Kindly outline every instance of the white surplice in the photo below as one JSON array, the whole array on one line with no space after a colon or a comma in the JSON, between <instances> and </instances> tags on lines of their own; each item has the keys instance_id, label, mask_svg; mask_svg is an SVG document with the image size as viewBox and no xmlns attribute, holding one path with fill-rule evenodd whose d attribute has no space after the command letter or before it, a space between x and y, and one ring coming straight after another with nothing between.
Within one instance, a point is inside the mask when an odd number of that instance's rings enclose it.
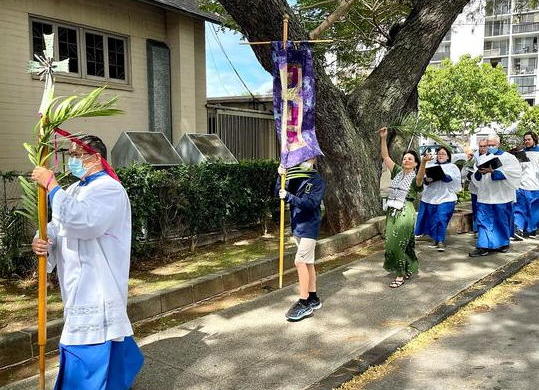
<instances>
[{"instance_id":1,"label":"white surplice","mask_svg":"<svg viewBox=\"0 0 539 390\"><path fill-rule=\"evenodd\" d=\"M102 343L109 340L120 340L124 337L133 335L133 331L127 315L127 301L131 240L131 210L127 193L121 184L107 175L101 175L84 186L79 186L79 182L72 185L66 190L59 189L54 195L52 202L52 219L48 226L49 237L53 242L49 255L48 272L57 267L63 303L65 323L60 342L65 345L81 345Z\"/></svg>"},{"instance_id":2,"label":"white surplice","mask_svg":"<svg viewBox=\"0 0 539 390\"><path fill-rule=\"evenodd\" d=\"M526 150L526 155L530 161L521 163L522 169L522 178L520 188L525 190L532 191L539 191L539 146L534 146L536 147Z\"/></svg>"},{"instance_id":3,"label":"white surplice","mask_svg":"<svg viewBox=\"0 0 539 390\"><path fill-rule=\"evenodd\" d=\"M496 157L500 159L502 166L497 170L504 174L505 179L501 180L492 180L490 172L482 176L481 180L477 180L474 173L472 180L477 189L478 202L486 204L500 204L512 202L516 201L516 190L519 186L522 172L520 164L517 158L508 152L504 152L498 155L490 154L480 155L478 162L478 166Z\"/></svg>"},{"instance_id":4,"label":"white surplice","mask_svg":"<svg viewBox=\"0 0 539 390\"><path fill-rule=\"evenodd\" d=\"M446 163L444 164L440 164L440 166L446 175L450 176L452 180L449 182L445 182L441 180L436 181L429 184L424 181L424 189L422 194L421 201L431 204L438 204L457 201L457 192L461 191L462 187L461 182L461 173L458 167L452 163ZM437 165L435 162L431 162L425 167L428 168Z\"/></svg>"}]
</instances>

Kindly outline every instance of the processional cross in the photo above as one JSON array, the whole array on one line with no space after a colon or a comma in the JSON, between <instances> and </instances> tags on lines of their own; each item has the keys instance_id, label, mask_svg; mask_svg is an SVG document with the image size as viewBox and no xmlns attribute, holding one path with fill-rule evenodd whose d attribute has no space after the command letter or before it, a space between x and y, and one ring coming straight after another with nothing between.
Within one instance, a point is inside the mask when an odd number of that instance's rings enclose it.
<instances>
[{"instance_id":1,"label":"processional cross","mask_svg":"<svg viewBox=\"0 0 539 390\"><path fill-rule=\"evenodd\" d=\"M69 73L69 58L59 61L54 61L54 34L45 34L44 37L45 48L42 55L34 54L37 61L29 61L27 71L30 73L37 73L42 81L44 80L45 84L41 103L38 112L41 116L38 138L38 145L42 146L40 155L38 161L42 161L45 168L48 164L47 159L43 160L49 153L48 142L43 139L45 136L44 127L48 126L47 110L54 97L54 74L58 72ZM39 390L45 390L45 357L47 338L46 328L47 316L47 256L38 256L38 335L39 357ZM48 208L47 201L47 189L37 184L38 215L39 238L46 241L47 237Z\"/></svg>"}]
</instances>

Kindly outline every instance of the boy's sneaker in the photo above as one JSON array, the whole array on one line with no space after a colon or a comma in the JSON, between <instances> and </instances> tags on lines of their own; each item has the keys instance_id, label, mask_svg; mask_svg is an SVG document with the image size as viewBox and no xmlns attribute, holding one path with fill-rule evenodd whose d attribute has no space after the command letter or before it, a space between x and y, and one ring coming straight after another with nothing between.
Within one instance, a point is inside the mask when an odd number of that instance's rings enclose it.
<instances>
[{"instance_id":1,"label":"boy's sneaker","mask_svg":"<svg viewBox=\"0 0 539 390\"><path fill-rule=\"evenodd\" d=\"M313 312L314 311L310 304L306 305L302 303L302 302L298 300L288 311L285 316L287 320L292 321L298 321L306 317L310 316Z\"/></svg>"},{"instance_id":2,"label":"boy's sneaker","mask_svg":"<svg viewBox=\"0 0 539 390\"><path fill-rule=\"evenodd\" d=\"M430 248L436 248L438 247L438 243L437 241L433 241L427 246Z\"/></svg>"},{"instance_id":3,"label":"boy's sneaker","mask_svg":"<svg viewBox=\"0 0 539 390\"><path fill-rule=\"evenodd\" d=\"M537 230L536 230L534 231L533 231L528 234L528 238L533 239L537 239Z\"/></svg>"},{"instance_id":4,"label":"boy's sneaker","mask_svg":"<svg viewBox=\"0 0 539 390\"><path fill-rule=\"evenodd\" d=\"M321 300L318 298L314 299L309 299L308 301L309 305L313 310L317 310L321 308L322 306Z\"/></svg>"}]
</instances>

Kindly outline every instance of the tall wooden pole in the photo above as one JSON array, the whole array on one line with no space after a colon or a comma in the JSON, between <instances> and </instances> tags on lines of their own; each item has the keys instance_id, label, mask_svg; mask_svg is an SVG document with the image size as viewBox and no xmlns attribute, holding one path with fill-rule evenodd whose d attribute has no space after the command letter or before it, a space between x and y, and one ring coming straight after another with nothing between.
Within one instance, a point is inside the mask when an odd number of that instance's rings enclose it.
<instances>
[{"instance_id":1,"label":"tall wooden pole","mask_svg":"<svg viewBox=\"0 0 539 390\"><path fill-rule=\"evenodd\" d=\"M287 88L288 90L288 71L286 71L286 77L281 80L282 100L283 104L282 108L281 127L281 150L287 145L287 133L288 111ZM284 240L285 218L285 203L284 199L281 199L280 204L280 233L279 256L279 288L282 288L283 284L284 264ZM288 38L288 26L289 16L285 14L283 20L283 48L286 52L286 45ZM281 189L284 190L286 181L286 173L281 176Z\"/></svg>"},{"instance_id":2,"label":"tall wooden pole","mask_svg":"<svg viewBox=\"0 0 539 390\"><path fill-rule=\"evenodd\" d=\"M42 256L38 256L38 336L39 358L39 390L45 390L45 358L47 338L47 330L46 326L47 322L47 255ZM46 241L48 240L47 233L48 214L47 189L37 184L38 192L38 222L39 238ZM41 130L40 134L43 134L43 128L47 120L46 115L41 118ZM39 155L40 160L48 154L48 148L45 146L40 157ZM46 167L49 163L45 160L43 165Z\"/></svg>"}]
</instances>

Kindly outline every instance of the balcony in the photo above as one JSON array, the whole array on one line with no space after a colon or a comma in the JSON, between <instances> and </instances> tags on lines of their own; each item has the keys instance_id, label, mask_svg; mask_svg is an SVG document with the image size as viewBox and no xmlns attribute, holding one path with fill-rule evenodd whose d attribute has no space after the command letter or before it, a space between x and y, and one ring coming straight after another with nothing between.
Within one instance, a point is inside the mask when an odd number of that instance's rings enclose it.
<instances>
[{"instance_id":1,"label":"balcony","mask_svg":"<svg viewBox=\"0 0 539 390\"><path fill-rule=\"evenodd\" d=\"M518 89L521 94L526 95L535 94L536 89L536 85L528 85L524 86L518 86Z\"/></svg>"},{"instance_id":2,"label":"balcony","mask_svg":"<svg viewBox=\"0 0 539 390\"><path fill-rule=\"evenodd\" d=\"M508 48L496 48L492 49L485 49L484 52L484 57L493 57L504 56L508 55Z\"/></svg>"},{"instance_id":3,"label":"balcony","mask_svg":"<svg viewBox=\"0 0 539 390\"><path fill-rule=\"evenodd\" d=\"M533 46L515 47L513 51L513 54L520 54L537 53L537 46L535 45Z\"/></svg>"},{"instance_id":4,"label":"balcony","mask_svg":"<svg viewBox=\"0 0 539 390\"><path fill-rule=\"evenodd\" d=\"M512 27L512 33L515 34L521 33L538 32L539 30L539 23L537 22L532 22L528 23L514 24Z\"/></svg>"},{"instance_id":5,"label":"balcony","mask_svg":"<svg viewBox=\"0 0 539 390\"><path fill-rule=\"evenodd\" d=\"M507 2L499 3L495 4L495 5L491 3L486 5L486 16L505 15L510 14L511 12L511 3L512 2L508 1Z\"/></svg>"},{"instance_id":6,"label":"balcony","mask_svg":"<svg viewBox=\"0 0 539 390\"><path fill-rule=\"evenodd\" d=\"M485 27L485 37L491 37L507 35L509 34L510 28L509 24L506 24L502 26L492 26L487 24Z\"/></svg>"},{"instance_id":7,"label":"balcony","mask_svg":"<svg viewBox=\"0 0 539 390\"><path fill-rule=\"evenodd\" d=\"M512 75L524 75L535 74L537 69L536 67L532 66L528 66L526 67L514 67L512 70Z\"/></svg>"},{"instance_id":8,"label":"balcony","mask_svg":"<svg viewBox=\"0 0 539 390\"><path fill-rule=\"evenodd\" d=\"M442 59L450 58L450 52L448 51L444 51L446 52L436 52L433 56L431 60L432 62L436 62L444 60Z\"/></svg>"}]
</instances>

